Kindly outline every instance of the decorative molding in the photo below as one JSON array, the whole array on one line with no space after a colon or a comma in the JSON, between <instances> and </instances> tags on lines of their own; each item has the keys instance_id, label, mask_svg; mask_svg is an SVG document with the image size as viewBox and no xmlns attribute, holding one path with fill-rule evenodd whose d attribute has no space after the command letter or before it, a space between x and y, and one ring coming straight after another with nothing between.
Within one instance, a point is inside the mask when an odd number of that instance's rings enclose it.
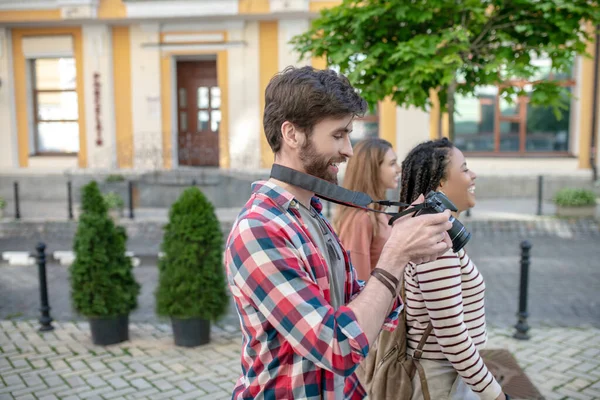
<instances>
[{"instance_id":1,"label":"decorative molding","mask_svg":"<svg viewBox=\"0 0 600 400\"><path fill-rule=\"evenodd\" d=\"M182 34L172 33L170 34L164 34L163 36L162 43L195 43L202 42L200 43L211 42L224 42L226 36L222 33L212 33Z\"/></svg>"},{"instance_id":2,"label":"decorative molding","mask_svg":"<svg viewBox=\"0 0 600 400\"><path fill-rule=\"evenodd\" d=\"M238 15L238 0L205 0L192 2L183 0L143 0L133 2L129 1L125 3L127 10L127 16L130 18L154 18L177 17L211 16L222 15Z\"/></svg>"},{"instance_id":3,"label":"decorative molding","mask_svg":"<svg viewBox=\"0 0 600 400\"><path fill-rule=\"evenodd\" d=\"M24 1L4 0L0 0L0 10L38 10L59 9L65 7L91 7L96 8L98 4L99 0L30 0Z\"/></svg>"},{"instance_id":4,"label":"decorative molding","mask_svg":"<svg viewBox=\"0 0 600 400\"><path fill-rule=\"evenodd\" d=\"M206 43L198 44L194 43L186 44L177 43L169 44L143 44L142 47L147 48L160 48L160 51L167 54L171 52L192 51L198 51L196 52L207 51L216 52L226 50L232 48L244 47L246 44L242 41L237 41L235 42L224 42Z\"/></svg>"},{"instance_id":5,"label":"decorative molding","mask_svg":"<svg viewBox=\"0 0 600 400\"><path fill-rule=\"evenodd\" d=\"M242 20L237 21L227 20L229 21L211 22L171 23L162 23L160 29L162 33L175 32L197 32L208 31L213 32L218 31L229 30L244 29L246 22Z\"/></svg>"},{"instance_id":6,"label":"decorative molding","mask_svg":"<svg viewBox=\"0 0 600 400\"><path fill-rule=\"evenodd\" d=\"M310 7L310 0L270 0L270 9L272 13L279 12L296 12L300 11L303 12L308 12Z\"/></svg>"}]
</instances>

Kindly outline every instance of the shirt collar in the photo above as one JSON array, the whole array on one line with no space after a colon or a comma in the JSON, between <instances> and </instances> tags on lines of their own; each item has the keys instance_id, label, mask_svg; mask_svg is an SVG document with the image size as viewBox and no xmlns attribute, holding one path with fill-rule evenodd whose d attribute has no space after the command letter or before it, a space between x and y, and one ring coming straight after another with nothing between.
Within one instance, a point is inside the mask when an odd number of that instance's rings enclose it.
<instances>
[{"instance_id":1,"label":"shirt collar","mask_svg":"<svg viewBox=\"0 0 600 400\"><path fill-rule=\"evenodd\" d=\"M257 181L252 184L252 192L256 194L263 194L272 199L277 204L286 210L291 207L296 209L299 207L298 200L289 192L281 187L270 181ZM319 213L321 213L323 207L320 199L315 196L311 197L311 206Z\"/></svg>"}]
</instances>

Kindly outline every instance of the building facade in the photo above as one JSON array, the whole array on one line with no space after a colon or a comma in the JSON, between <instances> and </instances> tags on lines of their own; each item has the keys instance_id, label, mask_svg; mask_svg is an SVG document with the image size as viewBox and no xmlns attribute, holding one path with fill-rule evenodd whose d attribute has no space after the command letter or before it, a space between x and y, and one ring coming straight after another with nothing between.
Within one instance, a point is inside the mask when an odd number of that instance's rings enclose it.
<instances>
[{"instance_id":1,"label":"building facade","mask_svg":"<svg viewBox=\"0 0 600 400\"><path fill-rule=\"evenodd\" d=\"M27 169L60 172L67 168L94 169L171 169L187 167L212 167L249 170L269 167L273 157L262 131L263 93L272 75L290 65L312 65L318 68L327 67L322 59L300 59L287 42L295 35L304 32L320 9L334 5L339 1L317 0L0 0L0 170ZM592 132L594 64L592 59L576 58L571 76L562 77L575 95L561 121L550 120L548 110L532 108L523 98L514 105L505 104L497 95L497 88L483 88L475 98L457 98L456 143L468 153L471 166L492 171L540 170L560 173L590 170L591 136L598 138L598 129ZM448 134L448 119L435 104L429 112L397 107L387 100L377 105L377 112L356 122L353 139L376 135L391 141L401 157L418 142Z\"/></svg>"}]
</instances>

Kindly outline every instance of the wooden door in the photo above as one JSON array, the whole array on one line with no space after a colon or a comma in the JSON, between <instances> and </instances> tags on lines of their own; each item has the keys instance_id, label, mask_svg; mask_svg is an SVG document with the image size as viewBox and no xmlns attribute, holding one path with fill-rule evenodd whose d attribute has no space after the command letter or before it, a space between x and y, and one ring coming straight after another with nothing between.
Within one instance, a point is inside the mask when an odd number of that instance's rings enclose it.
<instances>
[{"instance_id":1,"label":"wooden door","mask_svg":"<svg viewBox=\"0 0 600 400\"><path fill-rule=\"evenodd\" d=\"M185 61L177 63L178 143L178 151L179 165L194 166L219 166L219 130L221 119L221 102L220 89L217 83L217 72L216 61Z\"/></svg>"}]
</instances>

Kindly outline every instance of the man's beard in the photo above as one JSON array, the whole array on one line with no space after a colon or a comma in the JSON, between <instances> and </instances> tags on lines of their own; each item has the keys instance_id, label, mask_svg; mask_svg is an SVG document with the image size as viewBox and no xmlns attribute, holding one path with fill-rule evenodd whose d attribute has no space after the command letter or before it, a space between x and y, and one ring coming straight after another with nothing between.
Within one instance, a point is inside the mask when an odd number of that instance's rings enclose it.
<instances>
[{"instance_id":1,"label":"man's beard","mask_svg":"<svg viewBox=\"0 0 600 400\"><path fill-rule=\"evenodd\" d=\"M338 184L338 180L337 173L332 173L329 169L329 165L333 163L341 163L346 161L345 157L337 158L330 158L328 159L318 153L315 148L312 140L308 139L302 147L299 155L306 173L334 184Z\"/></svg>"}]
</instances>

